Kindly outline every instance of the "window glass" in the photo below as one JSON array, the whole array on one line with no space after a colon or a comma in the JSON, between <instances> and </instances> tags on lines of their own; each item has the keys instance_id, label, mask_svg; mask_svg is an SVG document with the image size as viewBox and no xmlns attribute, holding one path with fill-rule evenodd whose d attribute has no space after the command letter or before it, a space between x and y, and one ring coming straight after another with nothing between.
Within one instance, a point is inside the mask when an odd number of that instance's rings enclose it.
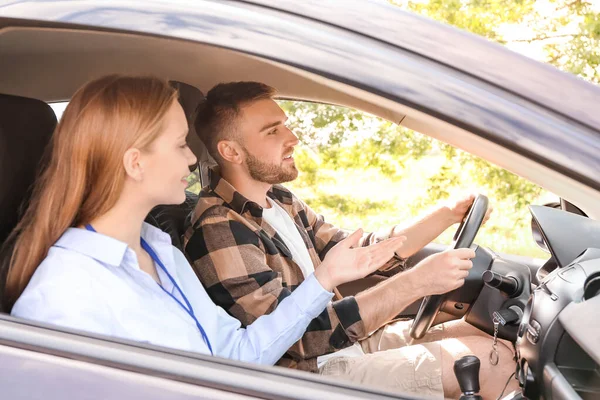
<instances>
[{"instance_id":1,"label":"window glass","mask_svg":"<svg viewBox=\"0 0 600 400\"><path fill-rule=\"evenodd\" d=\"M492 217L478 235L476 242L497 252L544 258L549 258L534 242L530 228L529 204L543 204L558 200L557 196L530 182L484 160L427 136L365 113L342 107L308 102L280 101L280 105L289 116L288 125L301 140L294 155L300 174L298 179L286 185L315 210L335 225L349 229L363 228L370 231L400 223L408 223L440 204L472 192L481 192L488 196L494 208ZM457 226L453 226L436 239L437 243L449 244Z\"/></svg>"},{"instance_id":2,"label":"window glass","mask_svg":"<svg viewBox=\"0 0 600 400\"><path fill-rule=\"evenodd\" d=\"M201 187L199 170L200 169L196 168L190 174L187 178L188 183L188 187L185 189L188 191L197 194L199 194Z\"/></svg>"},{"instance_id":3,"label":"window glass","mask_svg":"<svg viewBox=\"0 0 600 400\"><path fill-rule=\"evenodd\" d=\"M57 120L60 120L65 109L68 104L68 102L55 102L53 103L49 103L50 106L56 114Z\"/></svg>"}]
</instances>

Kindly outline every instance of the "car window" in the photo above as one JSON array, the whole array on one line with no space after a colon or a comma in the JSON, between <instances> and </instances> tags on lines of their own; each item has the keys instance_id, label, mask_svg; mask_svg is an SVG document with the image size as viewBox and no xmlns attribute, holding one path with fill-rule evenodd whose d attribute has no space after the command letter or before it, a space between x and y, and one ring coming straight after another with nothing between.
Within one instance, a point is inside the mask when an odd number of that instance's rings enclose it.
<instances>
[{"instance_id":1,"label":"car window","mask_svg":"<svg viewBox=\"0 0 600 400\"><path fill-rule=\"evenodd\" d=\"M68 104L68 102L51 102L53 103L48 103L54 112L57 118L57 120L60 120L64 111Z\"/></svg>"},{"instance_id":2,"label":"car window","mask_svg":"<svg viewBox=\"0 0 600 400\"><path fill-rule=\"evenodd\" d=\"M488 196L494 209L491 219L479 233L476 242L497 252L544 258L549 258L534 242L530 228L529 204L542 204L559 200L557 196L530 182L488 162L437 140L363 112L343 107L308 102L280 101L280 105L289 116L288 125L300 139L294 155L300 174L298 179L286 185L315 210L335 225L349 229L364 228L367 232L399 223L408 223L438 204L471 192L482 192ZM436 239L437 243L449 244L457 226L453 226Z\"/></svg>"},{"instance_id":3,"label":"car window","mask_svg":"<svg viewBox=\"0 0 600 400\"><path fill-rule=\"evenodd\" d=\"M198 194L202 188L200 180L200 176L199 169L197 168L190 173L187 178L188 184L188 186L186 190L193 193Z\"/></svg>"}]
</instances>

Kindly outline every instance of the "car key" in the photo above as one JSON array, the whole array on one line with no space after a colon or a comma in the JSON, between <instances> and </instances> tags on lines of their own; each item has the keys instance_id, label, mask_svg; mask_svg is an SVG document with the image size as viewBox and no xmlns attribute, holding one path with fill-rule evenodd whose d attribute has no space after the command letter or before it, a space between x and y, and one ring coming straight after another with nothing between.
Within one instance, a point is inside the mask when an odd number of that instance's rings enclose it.
<instances>
[{"instance_id":1,"label":"car key","mask_svg":"<svg viewBox=\"0 0 600 400\"><path fill-rule=\"evenodd\" d=\"M497 338L499 326L513 323L519 321L522 315L513 310L509 308L493 312L494 335L493 339L492 348L489 355L489 360L492 365L497 365L499 361L499 353L497 350Z\"/></svg>"},{"instance_id":2,"label":"car key","mask_svg":"<svg viewBox=\"0 0 600 400\"><path fill-rule=\"evenodd\" d=\"M503 326L507 324L511 324L516 322L520 322L521 315L512 309L513 307L505 309L493 312L493 318L498 319L498 322Z\"/></svg>"},{"instance_id":3,"label":"car key","mask_svg":"<svg viewBox=\"0 0 600 400\"><path fill-rule=\"evenodd\" d=\"M492 350L490 352L489 357L489 361L491 365L496 366L499 361L499 353L497 350L497 337L500 321L504 321L495 311L493 314L494 334L492 346Z\"/></svg>"}]
</instances>

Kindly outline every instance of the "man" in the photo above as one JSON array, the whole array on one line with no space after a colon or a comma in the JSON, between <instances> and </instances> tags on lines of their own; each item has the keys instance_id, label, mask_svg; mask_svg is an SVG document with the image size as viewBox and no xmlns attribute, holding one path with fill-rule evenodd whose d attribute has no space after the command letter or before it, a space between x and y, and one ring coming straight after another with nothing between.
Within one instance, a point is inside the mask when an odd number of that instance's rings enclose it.
<instances>
[{"instance_id":1,"label":"man","mask_svg":"<svg viewBox=\"0 0 600 400\"><path fill-rule=\"evenodd\" d=\"M196 130L219 167L210 171L211 181L202 191L184 241L186 252L192 261L196 272L214 302L247 325L263 314L268 314L311 273L318 268L328 251L349 233L330 224L280 184L295 179L298 174L293 157L294 147L299 143L296 137L285 125L286 115L273 100L275 89L257 82L238 82L218 85L207 94L207 100L200 105L195 123ZM354 296L339 298L311 323L304 335L277 364L328 375L337 375L346 379L424 395L457 397L459 390L452 368L454 360L466 354L477 354L482 359L481 382L483 398L498 396L514 367L511 350L501 345L500 364L492 367L487 361L492 339L465 323L447 324L433 328L417 345L411 345L408 333L410 321L390 322L404 308L423 296L444 293L462 286L472 264L470 260L475 255L472 249L458 249L430 256L411 269L395 275L378 285ZM439 208L413 225L405 228L394 226L386 232L364 234L360 244L366 246L391 236L406 236L406 240L383 269L401 267L405 259L419 250L451 225L461 221L474 198L469 196L450 207Z\"/></svg>"}]
</instances>

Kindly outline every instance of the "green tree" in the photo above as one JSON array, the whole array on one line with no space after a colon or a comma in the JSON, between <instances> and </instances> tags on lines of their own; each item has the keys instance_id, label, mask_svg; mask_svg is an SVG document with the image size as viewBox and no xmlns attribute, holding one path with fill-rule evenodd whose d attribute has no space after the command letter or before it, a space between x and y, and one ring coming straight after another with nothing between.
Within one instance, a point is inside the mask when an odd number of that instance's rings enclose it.
<instances>
[{"instance_id":1,"label":"green tree","mask_svg":"<svg viewBox=\"0 0 600 400\"><path fill-rule=\"evenodd\" d=\"M356 110L319 103L288 101L280 101L279 104L288 116L287 126L296 133L302 145L299 155L303 170L311 174L311 180L318 171L318 167L350 169L357 168L376 168L385 175L391 177L397 176L406 160L423 157L431 148L431 142L429 138L392 123Z\"/></svg>"},{"instance_id":2,"label":"green tree","mask_svg":"<svg viewBox=\"0 0 600 400\"><path fill-rule=\"evenodd\" d=\"M506 24L517 24L523 22L525 17L534 11L535 0L446 0L412 1L391 0L389 2L414 12L448 24L456 27L501 43L505 43L500 31L502 26Z\"/></svg>"},{"instance_id":3,"label":"green tree","mask_svg":"<svg viewBox=\"0 0 600 400\"><path fill-rule=\"evenodd\" d=\"M572 1L556 0L552 2L554 6L554 17L543 17L536 14L532 19L532 23L535 27L535 36L524 40L529 42L542 41L546 55L546 61L565 71L575 74L586 80L596 83L600 83L600 10L594 9L592 1Z\"/></svg>"},{"instance_id":4,"label":"green tree","mask_svg":"<svg viewBox=\"0 0 600 400\"><path fill-rule=\"evenodd\" d=\"M597 2L581 0L434 0L428 1L390 0L391 3L406 9L479 35L503 44L512 42L541 43L546 57L539 61L545 61L565 71L570 72L592 82L600 83L600 8ZM502 33L504 28L511 27L527 27L523 37L507 40Z\"/></svg>"}]
</instances>

